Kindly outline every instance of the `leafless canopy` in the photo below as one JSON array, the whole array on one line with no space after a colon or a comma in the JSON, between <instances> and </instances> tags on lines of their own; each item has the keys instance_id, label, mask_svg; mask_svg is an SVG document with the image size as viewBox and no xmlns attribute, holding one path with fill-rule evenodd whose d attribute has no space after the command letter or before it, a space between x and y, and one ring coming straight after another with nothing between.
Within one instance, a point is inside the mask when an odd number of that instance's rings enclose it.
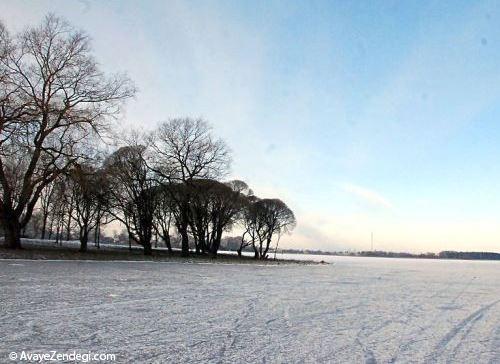
<instances>
[{"instance_id":1,"label":"leafless canopy","mask_svg":"<svg viewBox=\"0 0 500 364\"><path fill-rule=\"evenodd\" d=\"M189 253L188 235L190 190L183 190L187 193L178 194L179 188L171 188L179 184L192 186L195 179L219 179L228 172L231 160L229 151L224 141L214 137L207 122L201 119L179 118L162 123L154 132L151 137L152 150L154 155L152 167L158 176L161 183L170 191L171 200L178 206L174 209L180 211L180 217L177 222L177 229L182 239L182 253L186 257Z\"/></svg>"},{"instance_id":2,"label":"leafless canopy","mask_svg":"<svg viewBox=\"0 0 500 364\"><path fill-rule=\"evenodd\" d=\"M116 115L120 110L121 102L134 94L136 89L125 75L104 76L91 54L89 39L85 33L74 29L63 20L53 15L48 15L39 26L29 28L14 37L10 36L4 27L0 25L0 180L1 186L0 217L6 227L7 238L12 246L20 243L16 233L27 223L43 188L75 163L83 158L80 148L91 133L99 133L105 130L107 117Z\"/></svg>"},{"instance_id":3,"label":"leafless canopy","mask_svg":"<svg viewBox=\"0 0 500 364\"><path fill-rule=\"evenodd\" d=\"M132 145L122 147L109 156L105 163L105 169L108 181L109 209L114 218L124 224L131 239L144 247L146 254L151 254L151 239L154 226L154 221L158 198L155 179L147 165L145 160L146 146L137 143Z\"/></svg>"},{"instance_id":4,"label":"leafless canopy","mask_svg":"<svg viewBox=\"0 0 500 364\"><path fill-rule=\"evenodd\" d=\"M228 148L223 140L214 137L207 122L201 119L179 118L162 123L154 134L152 146L157 158L154 169L169 181L189 181L195 178L204 179L216 179L222 177L228 172L231 160Z\"/></svg>"},{"instance_id":5,"label":"leafless canopy","mask_svg":"<svg viewBox=\"0 0 500 364\"><path fill-rule=\"evenodd\" d=\"M277 236L276 247L282 234L290 232L296 227L296 219L293 212L284 202L279 199L260 199L250 198L247 203L242 221L245 230L242 240L242 246L252 245L255 254L255 258L266 259L273 239ZM248 240L244 240L246 235Z\"/></svg>"}]
</instances>

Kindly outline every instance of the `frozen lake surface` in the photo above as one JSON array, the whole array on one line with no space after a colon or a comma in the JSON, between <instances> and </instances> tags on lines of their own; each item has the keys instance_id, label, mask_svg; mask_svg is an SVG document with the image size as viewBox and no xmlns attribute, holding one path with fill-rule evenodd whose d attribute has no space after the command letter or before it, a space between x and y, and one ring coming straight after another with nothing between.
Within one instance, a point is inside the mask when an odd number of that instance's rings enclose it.
<instances>
[{"instance_id":1,"label":"frozen lake surface","mask_svg":"<svg viewBox=\"0 0 500 364\"><path fill-rule=\"evenodd\" d=\"M131 262L23 261L0 261L0 362L7 362L8 352L21 350L65 352L75 350L116 353L118 362L225 362L319 362L362 363L415 362L500 363L500 262L456 261L336 257L331 265L304 266L288 265L273 266Z\"/></svg>"}]
</instances>

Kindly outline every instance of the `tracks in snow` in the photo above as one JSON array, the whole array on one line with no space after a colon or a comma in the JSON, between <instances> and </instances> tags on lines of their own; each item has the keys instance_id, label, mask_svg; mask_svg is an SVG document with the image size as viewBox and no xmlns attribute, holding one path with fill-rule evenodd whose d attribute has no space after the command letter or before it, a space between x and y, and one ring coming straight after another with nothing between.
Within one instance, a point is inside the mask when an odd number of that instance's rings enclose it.
<instances>
[{"instance_id":1,"label":"tracks in snow","mask_svg":"<svg viewBox=\"0 0 500 364\"><path fill-rule=\"evenodd\" d=\"M472 313L453 327L436 345L431 353L426 358L426 362L435 362L438 358L442 356L449 346L450 343L461 333L463 333L459 341L455 346L453 350L453 356L455 356L462 342L466 340L475 324L483 318L484 313L500 302L500 299L493 302L480 308Z\"/></svg>"}]
</instances>

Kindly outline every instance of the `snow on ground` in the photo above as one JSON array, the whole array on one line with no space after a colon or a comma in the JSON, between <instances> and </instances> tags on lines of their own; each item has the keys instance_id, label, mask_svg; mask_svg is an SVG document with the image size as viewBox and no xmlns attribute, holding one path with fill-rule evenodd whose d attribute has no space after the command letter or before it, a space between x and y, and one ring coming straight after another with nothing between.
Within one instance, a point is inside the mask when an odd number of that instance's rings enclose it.
<instances>
[{"instance_id":1,"label":"snow on ground","mask_svg":"<svg viewBox=\"0 0 500 364\"><path fill-rule=\"evenodd\" d=\"M32 261L0 261L0 362L7 362L8 352L21 350L65 352L75 350L116 353L118 362L224 362L321 362L362 363L415 362L500 363L500 262L444 261L371 258L338 258L333 265L281 265L277 266L126 262Z\"/></svg>"}]
</instances>

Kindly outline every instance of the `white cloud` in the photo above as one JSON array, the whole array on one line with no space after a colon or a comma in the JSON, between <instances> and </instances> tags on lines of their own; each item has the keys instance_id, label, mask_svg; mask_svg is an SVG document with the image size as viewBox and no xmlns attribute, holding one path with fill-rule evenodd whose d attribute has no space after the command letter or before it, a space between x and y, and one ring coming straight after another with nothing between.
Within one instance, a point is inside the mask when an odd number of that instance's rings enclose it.
<instances>
[{"instance_id":1,"label":"white cloud","mask_svg":"<svg viewBox=\"0 0 500 364\"><path fill-rule=\"evenodd\" d=\"M391 202L383 196L377 192L370 189L352 184L345 184L341 186L343 190L374 206L382 207L387 208L394 208Z\"/></svg>"}]
</instances>

